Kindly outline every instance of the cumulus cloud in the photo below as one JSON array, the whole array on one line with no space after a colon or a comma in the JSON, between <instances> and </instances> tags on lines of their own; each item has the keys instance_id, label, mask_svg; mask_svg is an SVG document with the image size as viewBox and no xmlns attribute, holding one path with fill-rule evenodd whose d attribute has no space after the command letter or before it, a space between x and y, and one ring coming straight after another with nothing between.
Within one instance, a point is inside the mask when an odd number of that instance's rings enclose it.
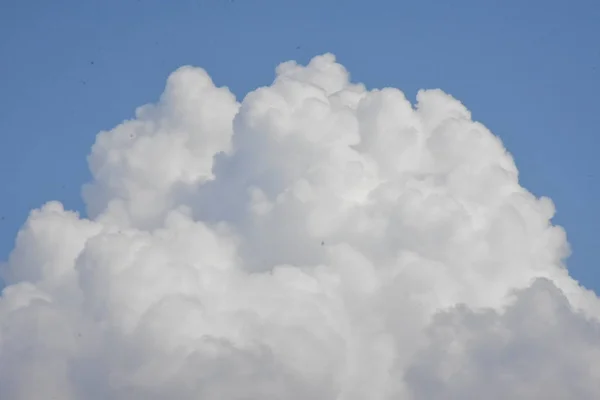
<instances>
[{"instance_id":1,"label":"cumulus cloud","mask_svg":"<svg viewBox=\"0 0 600 400\"><path fill-rule=\"evenodd\" d=\"M600 325L597 320L588 321L580 315L573 312L564 294L550 281L540 277L529 287L515 293L514 299L503 313L490 310L476 312L463 305L437 315L426 331L428 342L416 360L406 371L406 380L418 399L466 399L478 393L488 399L597 399L600 379L600 347L597 342L600 335Z\"/></svg>"},{"instance_id":2,"label":"cumulus cloud","mask_svg":"<svg viewBox=\"0 0 600 400\"><path fill-rule=\"evenodd\" d=\"M99 134L88 158L93 180L83 188L87 219L53 201L31 212L1 273L7 284L0 298L0 398L14 400L59 399L273 399L404 400L484 398L495 399L600 399L600 300L570 277L564 263L570 251L563 229L551 223L555 208L550 198L537 198L519 184L517 167L502 143L457 100L440 90L420 90L414 106L398 88L371 89L351 81L348 71L330 54L323 54L304 66L291 61L278 65L274 82L249 93L240 103L226 87L216 87L204 69L185 66L172 73L158 102L136 109L135 118Z\"/></svg>"}]
</instances>

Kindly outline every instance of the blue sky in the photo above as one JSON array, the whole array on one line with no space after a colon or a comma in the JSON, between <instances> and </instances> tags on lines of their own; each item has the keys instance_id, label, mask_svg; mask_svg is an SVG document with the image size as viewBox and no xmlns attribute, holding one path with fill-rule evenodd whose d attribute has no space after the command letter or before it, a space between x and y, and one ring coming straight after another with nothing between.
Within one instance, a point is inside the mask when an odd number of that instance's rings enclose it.
<instances>
[{"instance_id":1,"label":"blue sky","mask_svg":"<svg viewBox=\"0 0 600 400\"><path fill-rule=\"evenodd\" d=\"M370 87L398 86L412 100L419 88L440 88L458 98L473 112L473 116L499 135L515 158L521 173L522 185L538 195L551 196L558 209L555 221L566 229L573 251L568 263L574 277L600 294L600 271L594 254L599 244L596 227L600 225L600 167L594 156L598 153L600 118L600 2L591 0L557 1L402 1L307 0L299 2L266 0L182 0L29 1L1 0L0 11L0 259L7 258L17 232L30 210L56 198L68 208L83 211L79 187L90 178L85 158L99 130L109 129L132 115L137 106L157 100L169 73L184 63L205 67L218 85L227 85L241 99L249 90L271 82L276 64L293 58L303 63L319 53L333 52L356 80Z\"/></svg>"}]
</instances>

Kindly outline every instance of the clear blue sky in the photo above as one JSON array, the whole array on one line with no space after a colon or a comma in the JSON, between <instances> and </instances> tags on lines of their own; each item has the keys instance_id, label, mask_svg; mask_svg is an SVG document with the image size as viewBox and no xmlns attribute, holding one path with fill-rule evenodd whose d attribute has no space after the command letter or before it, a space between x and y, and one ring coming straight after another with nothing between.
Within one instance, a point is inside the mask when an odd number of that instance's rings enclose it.
<instances>
[{"instance_id":1,"label":"clear blue sky","mask_svg":"<svg viewBox=\"0 0 600 400\"><path fill-rule=\"evenodd\" d=\"M595 159L600 143L600 1L484 0L431 1L275 0L70 0L52 1L0 0L0 217L0 259L6 259L16 234L31 209L56 198L68 208L83 211L79 187L89 176L85 158L98 131L111 128L133 114L135 107L158 99L170 71L186 63L206 68L218 85L227 85L240 98L252 88L271 83L276 64L293 58L304 63L317 54L333 52L357 80L370 87L398 86L412 100L419 88L441 88L464 102L476 118L500 136L517 161L523 185L534 193L551 197L559 210L555 222L565 227L574 252L568 263L574 277L600 294L600 267L595 256L599 246L600 162Z\"/></svg>"}]
</instances>

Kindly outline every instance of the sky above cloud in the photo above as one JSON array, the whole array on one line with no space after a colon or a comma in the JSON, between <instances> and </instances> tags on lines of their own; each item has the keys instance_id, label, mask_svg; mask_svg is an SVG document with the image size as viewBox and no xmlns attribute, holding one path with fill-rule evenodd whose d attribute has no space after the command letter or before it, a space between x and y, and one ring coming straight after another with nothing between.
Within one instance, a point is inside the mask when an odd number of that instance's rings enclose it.
<instances>
[{"instance_id":1,"label":"sky above cloud","mask_svg":"<svg viewBox=\"0 0 600 400\"><path fill-rule=\"evenodd\" d=\"M322 53L303 65L291 60L277 65L273 82L238 98L200 67L182 66L170 74L161 97L136 109L134 117L99 133L87 159L92 178L82 189L86 218L54 200L31 212L1 273L6 286L0 299L0 399L27 400L38 398L139 400L144 399L383 399L405 400L482 398L497 399L595 399L600 397L600 299L570 276L564 261L571 251L563 228L552 223L556 209L551 199L536 196L521 185L515 161L498 136L472 117L467 105L442 90L420 90L413 104L399 88L374 89L354 80L332 53Z\"/></svg>"}]
</instances>

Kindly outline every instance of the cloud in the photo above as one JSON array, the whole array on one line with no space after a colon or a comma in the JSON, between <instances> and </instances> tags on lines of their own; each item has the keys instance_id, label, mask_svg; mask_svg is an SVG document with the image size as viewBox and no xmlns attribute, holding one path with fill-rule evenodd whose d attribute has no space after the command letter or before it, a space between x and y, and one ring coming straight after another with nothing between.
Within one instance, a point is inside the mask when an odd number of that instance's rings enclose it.
<instances>
[{"instance_id":1,"label":"cloud","mask_svg":"<svg viewBox=\"0 0 600 400\"><path fill-rule=\"evenodd\" d=\"M597 342L600 335L600 323L596 320L589 321L581 315L573 312L566 298L552 282L541 277L529 287L515 294L515 301L502 313L490 310L476 312L463 305L437 315L427 330L428 344L405 374L409 385L418 399L463 399L477 394L488 399L524 399L531 398L558 399L574 398L579 399L592 399L598 397L600 347Z\"/></svg>"},{"instance_id":2,"label":"cloud","mask_svg":"<svg viewBox=\"0 0 600 400\"><path fill-rule=\"evenodd\" d=\"M7 285L0 298L0 399L27 400L42 397L68 399L393 399L481 398L504 399L558 398L591 399L600 397L599 298L570 277L564 263L570 251L563 229L551 223L555 208L550 198L537 198L519 184L516 165L498 137L476 121L464 105L441 90L420 90L415 106L397 88L373 89L351 81L348 71L328 53L303 66L291 61L277 66L274 83L251 92L240 102L225 87L216 87L204 69L185 66L172 73L158 102L138 108L135 118L99 134L88 159L94 180L83 187L88 219L52 201L32 213L17 237L16 247L1 270Z\"/></svg>"}]
</instances>

